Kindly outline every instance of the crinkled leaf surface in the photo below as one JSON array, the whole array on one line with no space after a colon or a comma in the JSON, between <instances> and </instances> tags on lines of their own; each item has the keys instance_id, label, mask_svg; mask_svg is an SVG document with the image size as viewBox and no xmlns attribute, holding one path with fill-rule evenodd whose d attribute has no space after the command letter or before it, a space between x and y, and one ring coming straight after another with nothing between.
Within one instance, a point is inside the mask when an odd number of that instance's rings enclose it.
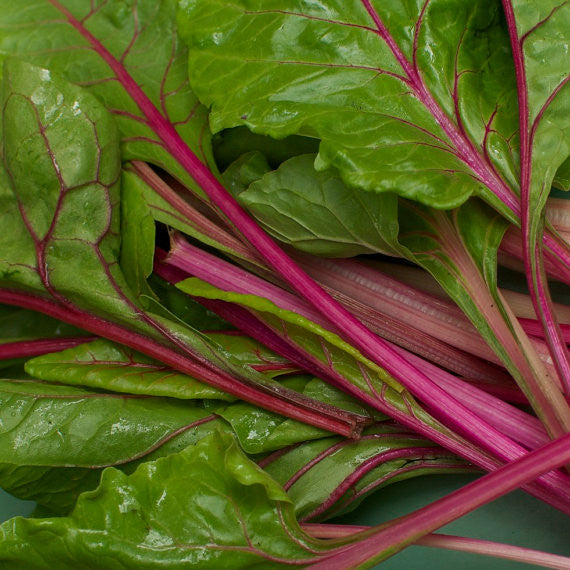
<instances>
[{"instance_id":1,"label":"crinkled leaf surface","mask_svg":"<svg viewBox=\"0 0 570 570\"><path fill-rule=\"evenodd\" d=\"M381 252L394 254L397 250L398 223L397 218L397 196L391 193L376 194L349 187L332 171L314 172L314 155L303 155L284 162L278 170L267 173L259 180L254 182L237 198L274 237L305 252L330 257L348 257L360 254Z\"/></svg>"},{"instance_id":2,"label":"crinkled leaf surface","mask_svg":"<svg viewBox=\"0 0 570 570\"><path fill-rule=\"evenodd\" d=\"M191 428L193 424L209 416L207 412L189 403L168 399L150 398L94 392L75 387L47 384L31 381L16 381L2 380L0 384L2 403L0 410L1 423L0 444L3 459L15 465L96 467L126 462L145 455L173 436L175 432Z\"/></svg>"},{"instance_id":3,"label":"crinkled leaf surface","mask_svg":"<svg viewBox=\"0 0 570 570\"><path fill-rule=\"evenodd\" d=\"M473 193L480 194L508 215L507 209L494 197L494 192L515 207L518 152L515 137L518 126L513 65L500 5L493 0L472 2L441 0L400 2L365 0L350 2L335 0L308 3L297 0L258 0L218 1L201 0L181 3L180 32L190 48L190 76L192 87L203 103L213 108L210 121L214 131L239 125L279 138L298 132L321 139L317 168L336 167L346 182L373 191L391 191L442 208L457 206Z\"/></svg>"},{"instance_id":4,"label":"crinkled leaf surface","mask_svg":"<svg viewBox=\"0 0 570 570\"><path fill-rule=\"evenodd\" d=\"M83 311L142 334L147 345L153 339L190 353L229 382L228 373L246 382L267 387L280 399L289 397L271 379L244 365L214 342L190 326L142 310L128 286L119 264L120 247L119 184L121 171L117 134L111 117L99 101L83 89L67 82L48 71L17 60L10 60L4 75L4 114L8 118L4 125L4 156L15 194L5 189L5 203L10 216L7 229L15 231L0 235L0 286L17 287L47 298L70 311ZM31 156L38 160L37 168L28 173L23 164ZM78 145L75 137L84 136ZM17 122L12 113L20 114Z\"/></svg>"},{"instance_id":5,"label":"crinkled leaf surface","mask_svg":"<svg viewBox=\"0 0 570 570\"><path fill-rule=\"evenodd\" d=\"M34 569L56 567L61 568L94 567L102 569L114 569L138 566L142 560L145 568L186 568L190 566L236 568L250 567L273 568L295 563L309 563L327 550L325 543L313 540L303 534L296 522L290 500L277 483L244 456L231 436L214 434L178 454L147 463L128 476L115 469L106 470L97 490L82 495L72 514L65 518L43 519L12 519L0 527L0 564L9 565L25 563L27 568Z\"/></svg>"},{"instance_id":6,"label":"crinkled leaf surface","mask_svg":"<svg viewBox=\"0 0 570 570\"><path fill-rule=\"evenodd\" d=\"M163 116L171 122L182 137L206 163L210 160L209 132L206 125L206 113L189 88L186 67L186 51L177 38L175 19L176 2L172 0L157 2L149 0L131 0L119 2L70 0L28 0L16 3L6 0L0 4L2 16L0 39L0 53L17 55L41 67L55 71L71 82L83 86L100 99L117 120L121 136L124 160L138 159L157 164L193 186L193 181L167 152L138 105L119 80L122 73L129 74Z\"/></svg>"},{"instance_id":7,"label":"crinkled leaf surface","mask_svg":"<svg viewBox=\"0 0 570 570\"><path fill-rule=\"evenodd\" d=\"M104 466L116 465L128 471L143 461L176 452L194 443L217 426L222 428L221 421L203 409L168 399L139 397L88 391L79 388L45 384L32 381L0 381L0 486L20 498L33 500L58 512L69 512L80 492L96 487Z\"/></svg>"},{"instance_id":8,"label":"crinkled leaf surface","mask_svg":"<svg viewBox=\"0 0 570 570\"><path fill-rule=\"evenodd\" d=\"M4 107L3 150L6 169L15 192L15 201L6 190L6 201L13 218L9 224L18 232L2 239L1 266L9 284L39 291L56 291L71 301L80 297L87 307L96 305L105 312L121 314L125 303L118 304L112 281L121 281L120 271L114 263L119 253L120 243L118 202L119 198L120 157L117 132L112 118L97 100L82 89L52 76L49 71L15 60L5 62L3 93ZM109 267L108 275L101 266Z\"/></svg>"}]
</instances>

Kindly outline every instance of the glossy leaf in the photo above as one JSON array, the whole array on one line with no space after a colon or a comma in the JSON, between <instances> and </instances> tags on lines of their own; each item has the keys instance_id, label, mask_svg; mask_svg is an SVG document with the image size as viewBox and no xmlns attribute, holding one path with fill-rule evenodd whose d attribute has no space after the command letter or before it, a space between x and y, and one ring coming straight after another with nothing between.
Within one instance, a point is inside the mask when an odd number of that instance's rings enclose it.
<instances>
[{"instance_id":1,"label":"glossy leaf","mask_svg":"<svg viewBox=\"0 0 570 570\"><path fill-rule=\"evenodd\" d=\"M117 79L117 74L123 71L129 74L159 110L174 126L187 143L195 149L206 163L210 160L210 145L206 113L192 93L188 84L186 69L186 51L178 41L174 19L177 2L173 0L158 3L146 0L117 3L102 2L86 3L79 0L48 1L42 0L28 0L17 5L7 0L0 5L2 16L2 30L0 48L1 53L15 53L38 66L49 69L62 75L69 81L84 87L101 100L110 112L114 114L121 134L123 158L144 160L153 163L178 176L192 187L193 181L167 152L139 107ZM118 62L115 68L110 67L111 58Z\"/></svg>"},{"instance_id":2,"label":"glossy leaf","mask_svg":"<svg viewBox=\"0 0 570 570\"><path fill-rule=\"evenodd\" d=\"M297 525L290 500L278 484L245 457L230 436L219 434L201 440L198 444L175 455L145 464L129 477L113 468L105 471L99 489L81 496L72 514L65 518L27 520L16 518L0 526L0 563L14 565L24 563L31 569L49 568L55 565L59 568L76 568L78 564L102 569L135 566L143 559L145 568L185 568L189 566L235 568L258 565L278 567L297 562L306 564L328 550L325 544L306 536ZM113 535L113 542L106 539Z\"/></svg>"},{"instance_id":3,"label":"glossy leaf","mask_svg":"<svg viewBox=\"0 0 570 570\"><path fill-rule=\"evenodd\" d=\"M172 400L155 398L142 398L131 395L123 396L31 381L0 381L0 484L4 489L21 498L35 501L58 512L68 512L81 492L97 486L103 468L115 464L128 471L143 461L177 452L196 441L221 424L208 411Z\"/></svg>"},{"instance_id":4,"label":"glossy leaf","mask_svg":"<svg viewBox=\"0 0 570 570\"><path fill-rule=\"evenodd\" d=\"M328 433L324 431L264 410L243 402L239 402L226 407L215 407L215 413L229 422L242 448L247 454L257 454L280 449L298 443L326 437ZM319 379L305 376L287 377L282 381L283 385L323 402L329 403L341 408L365 415L372 413L354 399ZM373 414L378 418L382 415Z\"/></svg>"},{"instance_id":5,"label":"glossy leaf","mask_svg":"<svg viewBox=\"0 0 570 570\"><path fill-rule=\"evenodd\" d=\"M305 252L330 257L345 257L376 252L392 254L397 253L397 237L398 231L396 195L390 193L376 194L350 188L332 171L314 172L314 155L303 155L284 162L278 170L268 173L259 180L254 182L239 195L239 200L274 237Z\"/></svg>"},{"instance_id":6,"label":"glossy leaf","mask_svg":"<svg viewBox=\"0 0 570 570\"><path fill-rule=\"evenodd\" d=\"M228 394L209 386L128 348L105 340L100 340L56 353L49 354L29 360L26 364L26 371L32 376L42 380L105 390L122 393L167 397L179 399L218 399L230 401L236 399Z\"/></svg>"},{"instance_id":7,"label":"glossy leaf","mask_svg":"<svg viewBox=\"0 0 570 570\"><path fill-rule=\"evenodd\" d=\"M373 492L385 486L407 478L428 474L456 473L472 470L466 464L425 439L390 426L380 425L367 429L359 441L330 437L292 447L285 453L270 455L261 462L265 470L283 485L294 502L297 516L301 520L324 520L353 510Z\"/></svg>"},{"instance_id":8,"label":"glossy leaf","mask_svg":"<svg viewBox=\"0 0 570 570\"><path fill-rule=\"evenodd\" d=\"M183 2L180 19L181 35L190 47L190 75L192 86L203 103L212 107L211 124L214 131L243 124L256 132L280 138L297 132L321 138L317 169L335 166L349 185L381 192L389 190L440 208L457 206L473 193L483 196L507 215L516 204L515 192L518 155L511 139L517 130L513 67L499 5L491 0L467 3L461 1L401 2L319 2L242 0L238 2Z\"/></svg>"},{"instance_id":9,"label":"glossy leaf","mask_svg":"<svg viewBox=\"0 0 570 570\"><path fill-rule=\"evenodd\" d=\"M15 232L0 237L0 271L5 271L0 286L34 292L33 302L38 304L37 295L61 318L92 325L90 331L143 350L169 364L249 401L262 402L271 409L281 412L285 408L298 417L311 418L321 427L348 434L354 430L360 419L331 408L312 410L311 403L292 392L288 392L265 376L243 365L198 331L158 314L144 312L129 289L118 264L120 247L119 193L120 163L117 135L110 116L101 104L88 93L47 71L13 59L4 74L4 112L21 113L19 122L11 118L4 125L4 155L15 193L5 197ZM20 159L23 153L25 157L37 155L40 165L31 173L26 172ZM86 137L78 146L69 132ZM39 201L32 190L45 197ZM14 235L22 240L12 244ZM27 296L23 302L33 304Z\"/></svg>"},{"instance_id":10,"label":"glossy leaf","mask_svg":"<svg viewBox=\"0 0 570 570\"><path fill-rule=\"evenodd\" d=\"M95 467L127 462L143 456L171 438L176 431L190 429L194 422L198 422L210 414L188 403L172 400L93 392L74 387L47 384L31 381L0 381L2 404L0 411L2 417L0 445L4 451L1 457L15 465Z\"/></svg>"}]
</instances>

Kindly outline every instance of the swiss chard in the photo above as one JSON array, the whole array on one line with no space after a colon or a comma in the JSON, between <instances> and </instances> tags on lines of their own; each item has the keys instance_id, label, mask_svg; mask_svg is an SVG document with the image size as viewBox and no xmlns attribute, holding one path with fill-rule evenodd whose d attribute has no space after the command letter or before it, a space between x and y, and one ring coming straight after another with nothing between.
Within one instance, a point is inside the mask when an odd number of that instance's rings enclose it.
<instances>
[{"instance_id":1,"label":"swiss chard","mask_svg":"<svg viewBox=\"0 0 570 570\"><path fill-rule=\"evenodd\" d=\"M545 273L570 283L570 251L563 221L542 211L551 185L568 187L567 3L500 2L496 0L340 1L254 0L133 1L0 0L0 53L4 60L0 193L0 302L36 310L79 328L65 328L40 320L31 335L11 315L0 348L8 380L1 381L0 445L12 459L0 465L0 484L66 518L8 522L0 528L0 565L134 565L177 567L184 564L365 566L390 555L452 518L518 485L570 513L570 483L560 466L569 462L566 331L558 328L548 292ZM299 528L294 516L323 519L354 504L383 483L434 469L465 469L452 451L494 474L431 507L367 533L324 543ZM315 261L314 254L333 257L379 253L405 257L432 273L473 324L452 307L384 278L386 308L374 291L375 268L363 261ZM543 330L527 308L521 323L497 287L497 249L508 225L502 252L520 252ZM542 422L496 397L532 404ZM69 350L42 355L22 365L21 358L60 348ZM282 250L252 218L285 244ZM298 504L294 504L268 473L281 482ZM324 469L330 486L315 492L321 481ZM237 448L238 444L256 459L256 466ZM167 230L171 238L170 252L163 251Z\"/></svg>"}]
</instances>

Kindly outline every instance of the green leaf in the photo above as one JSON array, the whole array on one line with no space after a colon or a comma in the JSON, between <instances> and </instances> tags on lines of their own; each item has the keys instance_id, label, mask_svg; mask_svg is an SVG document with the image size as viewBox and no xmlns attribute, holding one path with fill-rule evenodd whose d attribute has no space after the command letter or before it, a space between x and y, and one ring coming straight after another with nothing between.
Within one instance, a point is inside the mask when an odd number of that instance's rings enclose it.
<instances>
[{"instance_id":1,"label":"green leaf","mask_svg":"<svg viewBox=\"0 0 570 570\"><path fill-rule=\"evenodd\" d=\"M179 19L181 35L190 48L189 65L191 85L202 102L213 109L209 119L214 132L243 124L256 132L278 138L296 133L321 139L316 169L335 167L348 185L378 192L390 191L442 209L457 206L473 194L479 194L512 219L512 214L495 196L517 186L517 149L512 139L518 128L512 61L499 3L489 0L468 3L461 0L397 1L350 3L334 0L309 3L298 0L217 0L182 2Z\"/></svg>"},{"instance_id":2,"label":"green leaf","mask_svg":"<svg viewBox=\"0 0 570 570\"><path fill-rule=\"evenodd\" d=\"M208 411L174 400L154 398L142 398L130 395L121 396L56 385L43 384L33 381L4 381L0 385L0 486L20 498L33 500L59 512L67 512L73 505L79 493L95 487L105 466L116 465L128 471L143 461L173 453L193 444L216 426L223 426Z\"/></svg>"},{"instance_id":3,"label":"green leaf","mask_svg":"<svg viewBox=\"0 0 570 570\"><path fill-rule=\"evenodd\" d=\"M165 308L174 317L198 330L211 331L227 331L233 329L231 325L214 313L187 295L184 294L173 285L153 274L149 277L149 283L154 293L158 296L161 306Z\"/></svg>"},{"instance_id":4,"label":"green leaf","mask_svg":"<svg viewBox=\"0 0 570 570\"><path fill-rule=\"evenodd\" d=\"M302 155L284 162L277 171L268 173L239 194L239 200L265 229L279 240L307 253L331 257L347 257L369 253L396 254L398 247L397 196L391 193L375 194L348 187L333 171L315 172L314 167L314 155Z\"/></svg>"},{"instance_id":5,"label":"green leaf","mask_svg":"<svg viewBox=\"0 0 570 570\"><path fill-rule=\"evenodd\" d=\"M231 437L223 434L214 434L180 453L143 465L130 477L114 469L106 470L98 490L81 495L71 517L39 520L16 518L0 526L0 564L7 565L25 564L31 570L53 567L61 568L94 567L104 570L138 566L153 568L222 567L226 568L261 567L280 567L294 562L306 564L328 550L325 543L310 539L298 528L290 500L281 488L267 475L245 457Z\"/></svg>"},{"instance_id":6,"label":"green leaf","mask_svg":"<svg viewBox=\"0 0 570 570\"><path fill-rule=\"evenodd\" d=\"M74 336L85 333L81 330L62 322L41 313L12 306L0 305L0 344L44 338Z\"/></svg>"},{"instance_id":7,"label":"green leaf","mask_svg":"<svg viewBox=\"0 0 570 570\"><path fill-rule=\"evenodd\" d=\"M568 159L559 167L553 182L553 186L560 190L566 191L570 191L570 159Z\"/></svg>"},{"instance_id":8,"label":"green leaf","mask_svg":"<svg viewBox=\"0 0 570 570\"><path fill-rule=\"evenodd\" d=\"M116 72L108 64L111 58L115 59L117 67L129 74L164 117L168 119L187 144L191 146L202 160L212 164L206 109L201 107L189 87L186 68L187 54L177 37L175 20L176 0L157 2L146 0L91 4L78 0L63 0L59 2L47 2L43 0L26 0L17 4L4 0L0 4L2 16L2 32L0 36L0 53L18 55L36 65L59 73L71 82L84 87L101 100L117 121L121 135L123 159L148 161L170 172L195 189L193 180L165 149L142 111L117 79ZM95 47L90 41L89 35L95 39Z\"/></svg>"},{"instance_id":9,"label":"green leaf","mask_svg":"<svg viewBox=\"0 0 570 570\"><path fill-rule=\"evenodd\" d=\"M164 357L176 360L185 371L189 368L213 382L230 383L239 391L238 383L262 387L276 406L285 398L297 396L283 390L269 378L244 365L203 334L189 326L164 317L162 308L158 314L144 312L129 289L119 265L120 242L119 181L121 172L116 134L111 117L100 103L88 93L47 71L16 60L11 60L4 73L4 111L21 113L20 122L11 119L4 124L5 157L12 180L16 197L7 193L6 204L14 218L15 236L22 239L14 247L12 234L0 235L0 272L4 273L0 286L19 287L44 297L78 321L95 316L97 334L144 345L151 353L164 355L165 343L170 351ZM22 159L36 155L40 164L33 172L25 172ZM81 133L86 137L79 146L73 144L68 132ZM133 340L129 333L134 331L139 335ZM37 200L38 194L46 199Z\"/></svg>"},{"instance_id":10,"label":"green leaf","mask_svg":"<svg viewBox=\"0 0 570 570\"><path fill-rule=\"evenodd\" d=\"M419 436L403 433L396 428L381 424L367 429L358 441L333 437L303 443L283 453L267 457L262 463L264 469L284 486L294 503L297 517L303 521L323 520L352 511L373 492L387 485L409 478L429 474L455 473L473 470L462 461L451 456L440 448L434 446L431 454L429 450L434 444Z\"/></svg>"},{"instance_id":11,"label":"green leaf","mask_svg":"<svg viewBox=\"0 0 570 570\"><path fill-rule=\"evenodd\" d=\"M271 168L276 168L284 161L300 154L317 153L319 144L318 139L295 135L279 140L253 133L245 127L238 127L217 133L213 138L213 148L216 161L221 170L225 170L242 155L257 151L262 153L266 158Z\"/></svg>"},{"instance_id":12,"label":"green leaf","mask_svg":"<svg viewBox=\"0 0 570 570\"><path fill-rule=\"evenodd\" d=\"M519 101L523 106L523 96L527 97L527 105L521 108L526 126L524 134L529 143L528 151L531 162L528 183L530 192L531 228L535 241L542 224L540 216L557 170L570 156L570 78L567 42L570 23L570 5L553 0L546 0L538 4L528 0L524 0L513 3L509 0L506 5L512 5L516 23L516 38L519 42L518 48L523 58L524 72L526 79L524 86L519 86ZM515 65L519 64L515 52Z\"/></svg>"},{"instance_id":13,"label":"green leaf","mask_svg":"<svg viewBox=\"0 0 570 570\"><path fill-rule=\"evenodd\" d=\"M26 363L25 369L32 376L42 380L105 390L122 393L167 397L179 399L217 399L233 401L234 397L175 370L126 347L103 340L98 340L91 343L83 344L70 349L33 358Z\"/></svg>"},{"instance_id":14,"label":"green leaf","mask_svg":"<svg viewBox=\"0 0 570 570\"><path fill-rule=\"evenodd\" d=\"M236 198L254 182L258 180L271 169L264 154L258 151L252 151L242 155L230 164L223 174L224 185L232 195Z\"/></svg>"},{"instance_id":15,"label":"green leaf","mask_svg":"<svg viewBox=\"0 0 570 570\"><path fill-rule=\"evenodd\" d=\"M208 416L207 412L186 402L166 399L150 398L94 392L74 387L46 384L33 381L17 381L1 380L0 385L1 415L0 446L4 451L1 456L14 465L96 467L126 462L145 455L172 436L173 432L191 427L193 423Z\"/></svg>"},{"instance_id":16,"label":"green leaf","mask_svg":"<svg viewBox=\"0 0 570 570\"><path fill-rule=\"evenodd\" d=\"M121 182L121 245L120 264L127 283L143 307L149 308L149 299L156 298L147 280L153 270L153 266L155 246L155 223L150 210L146 205L143 198L142 181L131 172L125 170L122 175Z\"/></svg>"},{"instance_id":17,"label":"green leaf","mask_svg":"<svg viewBox=\"0 0 570 570\"><path fill-rule=\"evenodd\" d=\"M0 267L10 284L41 292L53 288L70 300L80 299L85 308L96 306L102 311L111 314L126 311L125 302L118 303L112 280L121 282L122 277L114 263L120 248L119 194L120 160L118 138L113 119L96 99L82 89L53 76L49 71L15 60L7 60L5 64L3 91L4 111L4 134L3 149L6 168L11 180L17 202L6 193L6 201L13 218L10 224L16 233L2 239ZM109 275L101 269L103 264L109 265Z\"/></svg>"},{"instance_id":18,"label":"green leaf","mask_svg":"<svg viewBox=\"0 0 570 570\"><path fill-rule=\"evenodd\" d=\"M238 402L229 406L215 408L215 413L229 422L242 448L247 454L257 454L275 450L297 443L326 437L329 432L284 417L261 409L243 402ZM317 378L302 376L286 377L281 384L313 398L362 415L371 415L370 411L354 399Z\"/></svg>"}]
</instances>

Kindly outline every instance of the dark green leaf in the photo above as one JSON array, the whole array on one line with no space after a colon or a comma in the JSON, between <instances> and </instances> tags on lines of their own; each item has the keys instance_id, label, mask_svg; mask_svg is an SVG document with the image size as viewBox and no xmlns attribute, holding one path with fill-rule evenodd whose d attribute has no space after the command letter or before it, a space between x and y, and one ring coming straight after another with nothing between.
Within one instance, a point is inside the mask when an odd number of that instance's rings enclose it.
<instances>
[{"instance_id":1,"label":"dark green leaf","mask_svg":"<svg viewBox=\"0 0 570 570\"><path fill-rule=\"evenodd\" d=\"M213 139L214 153L217 163L222 171L227 168L242 155L255 151L263 153L272 168L276 168L284 161L300 154L317 153L319 144L318 139L295 135L280 140L276 140L269 137L253 133L245 127L229 129L216 134Z\"/></svg>"},{"instance_id":2,"label":"dark green leaf","mask_svg":"<svg viewBox=\"0 0 570 570\"><path fill-rule=\"evenodd\" d=\"M85 333L79 329L40 313L16 307L4 305L0 305L0 343L24 341L40 338L45 338L80 335Z\"/></svg>"},{"instance_id":3,"label":"dark green leaf","mask_svg":"<svg viewBox=\"0 0 570 570\"><path fill-rule=\"evenodd\" d=\"M46 568L97 568L101 570L136 567L180 569L192 566L209 568L278 567L297 562L306 564L328 550L324 543L308 538L297 525L290 500L281 488L256 465L248 461L230 436L214 434L178 454L145 464L129 477L115 469L106 470L98 490L81 495L71 517L33 520L17 518L0 526L0 565L24 564L31 570Z\"/></svg>"},{"instance_id":4,"label":"dark green leaf","mask_svg":"<svg viewBox=\"0 0 570 570\"><path fill-rule=\"evenodd\" d=\"M223 174L224 185L233 196L237 197L253 183L261 178L265 174L271 170L264 154L258 151L252 151L241 156L229 165Z\"/></svg>"}]
</instances>

